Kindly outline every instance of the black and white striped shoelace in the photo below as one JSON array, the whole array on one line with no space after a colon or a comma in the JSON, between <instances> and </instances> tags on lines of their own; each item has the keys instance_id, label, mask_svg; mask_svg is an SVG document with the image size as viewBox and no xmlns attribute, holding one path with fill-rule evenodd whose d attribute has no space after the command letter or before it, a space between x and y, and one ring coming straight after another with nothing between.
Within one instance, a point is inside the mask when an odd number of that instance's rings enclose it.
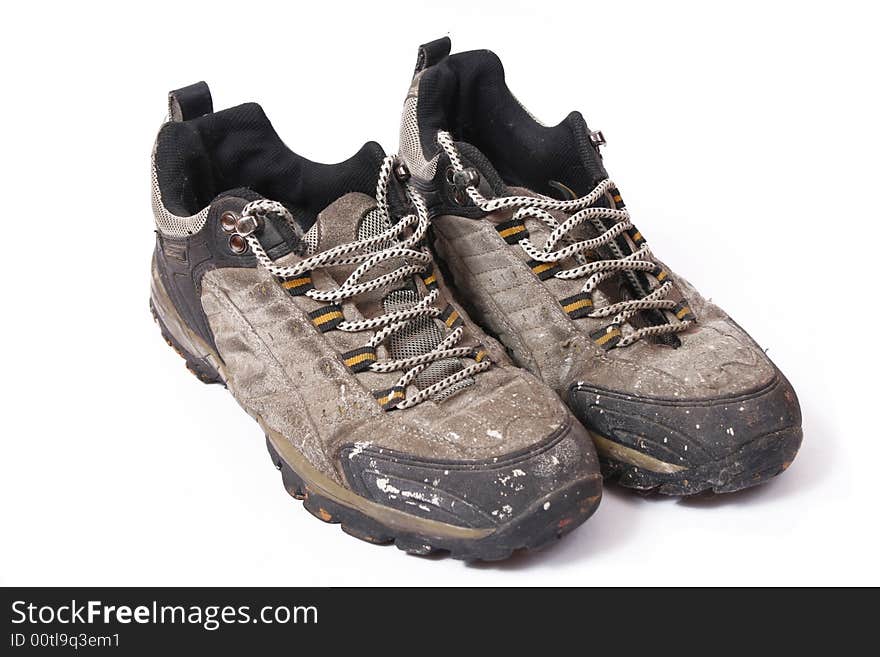
<instances>
[{"instance_id":1,"label":"black and white striped shoelace","mask_svg":"<svg viewBox=\"0 0 880 657\"><path fill-rule=\"evenodd\" d=\"M584 253L612 244L614 240L634 227L627 210L593 205L617 187L607 178L585 196L571 200L558 200L543 196L509 196L487 199L479 192L476 182L470 181L465 190L471 201L486 213L513 209L512 221L523 221L528 218L542 221L551 231L543 245L535 246L526 234L518 243L528 256L538 262L555 264L572 257L580 264L567 269L560 267L552 273L557 279L586 279L580 292L591 295L601 282L621 272L645 272L653 280L652 289L640 298L625 300L592 310L586 317L597 318L611 318L610 326L619 327L642 310L655 310L670 313L669 323L633 328L614 345L619 348L630 345L644 337L678 333L690 327L694 322L689 313L683 320L678 316L682 305L666 297L674 285L655 262L647 243L643 243L630 254L618 258L588 261ZM448 132L440 131L436 139L447 155L455 174L466 171L452 136ZM602 231L596 238L575 241L571 232L587 222ZM549 211L560 211L570 215L560 223ZM605 221L610 222L610 227L605 228Z\"/></svg>"},{"instance_id":2,"label":"black and white striped shoelace","mask_svg":"<svg viewBox=\"0 0 880 657\"><path fill-rule=\"evenodd\" d=\"M254 233L244 236L259 263L275 276L283 279L302 276L318 269L349 265L358 265L340 285L329 289L310 289L304 294L317 301L336 303L351 300L359 295L432 271L433 260L423 241L429 225L428 212L423 200L417 193L407 192L415 212L402 217L395 222L389 220L390 228L375 235L343 244L309 256L292 265L278 265L268 256ZM375 349L393 335L408 327L411 321L422 317L439 318L444 312L436 305L441 291L436 286L411 307L356 321L342 321L334 329L353 333L374 332L364 346ZM412 357L381 360L371 363L367 370L384 373L404 371L393 389L405 390L428 365L445 358L474 358L474 348L456 346L462 339L464 328L458 324L433 349ZM404 396L393 408L401 409L412 407L464 380L491 367L491 360L482 358L410 396ZM377 183L376 198L378 211L389 217L388 186L397 159L389 155L382 163ZM277 215L292 223L294 219L282 204L272 200L260 200L249 203L242 211L242 216ZM372 278L368 274L381 265L393 260L401 264L392 270Z\"/></svg>"}]
</instances>

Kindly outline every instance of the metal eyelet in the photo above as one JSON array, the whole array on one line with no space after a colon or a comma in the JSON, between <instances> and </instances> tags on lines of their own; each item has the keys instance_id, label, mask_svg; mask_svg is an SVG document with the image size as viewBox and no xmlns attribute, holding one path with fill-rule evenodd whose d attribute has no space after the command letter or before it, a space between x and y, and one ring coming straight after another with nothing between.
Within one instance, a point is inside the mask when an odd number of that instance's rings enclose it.
<instances>
[{"instance_id":1,"label":"metal eyelet","mask_svg":"<svg viewBox=\"0 0 880 657\"><path fill-rule=\"evenodd\" d=\"M454 168L451 165L446 168L445 174L446 180L450 185L454 184L454 180L455 172Z\"/></svg>"},{"instance_id":2,"label":"metal eyelet","mask_svg":"<svg viewBox=\"0 0 880 657\"><path fill-rule=\"evenodd\" d=\"M234 253L239 255L245 253L248 249L248 243L244 236L236 233L229 237L228 245L230 250Z\"/></svg>"},{"instance_id":3,"label":"metal eyelet","mask_svg":"<svg viewBox=\"0 0 880 657\"><path fill-rule=\"evenodd\" d=\"M410 179L411 175L409 170L405 163L401 162L395 166L394 170L394 174L397 180L401 183L406 183Z\"/></svg>"},{"instance_id":4,"label":"metal eyelet","mask_svg":"<svg viewBox=\"0 0 880 657\"><path fill-rule=\"evenodd\" d=\"M470 168L466 168L459 172L456 172L453 177L453 183L456 187L464 189L473 186L475 187L479 185L480 177L479 173L476 169Z\"/></svg>"},{"instance_id":5,"label":"metal eyelet","mask_svg":"<svg viewBox=\"0 0 880 657\"><path fill-rule=\"evenodd\" d=\"M453 172L451 183L452 187L452 196L455 202L459 205L464 206L469 203L469 197L467 193L467 188L479 186L480 176L478 170L471 168L467 168L460 171Z\"/></svg>"},{"instance_id":6,"label":"metal eyelet","mask_svg":"<svg viewBox=\"0 0 880 657\"><path fill-rule=\"evenodd\" d=\"M235 225L235 232L239 235L246 236L251 234L262 228L262 221L257 217L250 215L239 217Z\"/></svg>"},{"instance_id":7,"label":"metal eyelet","mask_svg":"<svg viewBox=\"0 0 880 657\"><path fill-rule=\"evenodd\" d=\"M236 223L238 220L238 216L234 212L226 211L220 216L220 225L224 232L231 233L236 231Z\"/></svg>"}]
</instances>

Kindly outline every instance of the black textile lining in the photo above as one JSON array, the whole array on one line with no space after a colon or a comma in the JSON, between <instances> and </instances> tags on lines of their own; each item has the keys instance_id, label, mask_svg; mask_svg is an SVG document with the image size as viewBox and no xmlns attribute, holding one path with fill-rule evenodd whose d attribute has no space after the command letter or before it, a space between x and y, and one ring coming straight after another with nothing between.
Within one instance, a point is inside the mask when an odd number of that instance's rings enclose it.
<instances>
[{"instance_id":1,"label":"black textile lining","mask_svg":"<svg viewBox=\"0 0 880 657\"><path fill-rule=\"evenodd\" d=\"M469 142L485 154L508 184L527 188L555 197L559 194L548 182L552 180L564 183L580 195L586 194L606 175L597 154L589 142L589 133L582 115L573 111L558 126L546 127L535 121L519 103L507 87L501 62L495 54L486 50L455 54L444 59L424 72L419 82L418 119L422 146L429 160L438 150L435 140L436 130L448 130L455 140Z\"/></svg>"},{"instance_id":2,"label":"black textile lining","mask_svg":"<svg viewBox=\"0 0 880 657\"><path fill-rule=\"evenodd\" d=\"M304 231L310 227L318 213L339 197L350 192L375 193L378 169L385 153L379 144L369 141L352 158L336 164L316 163L297 155L286 146L277 134L260 106L253 102L185 121L166 123L161 129L157 140L155 160L162 201L168 210L180 216L196 214L219 195L233 188L248 188L262 196L285 204L303 224Z\"/></svg>"}]
</instances>

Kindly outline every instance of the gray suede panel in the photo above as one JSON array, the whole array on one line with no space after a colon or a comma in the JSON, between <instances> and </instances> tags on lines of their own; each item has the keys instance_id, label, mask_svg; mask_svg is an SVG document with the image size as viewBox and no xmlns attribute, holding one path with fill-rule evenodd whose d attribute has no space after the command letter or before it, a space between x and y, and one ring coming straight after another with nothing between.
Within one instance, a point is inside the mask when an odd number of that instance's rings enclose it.
<instances>
[{"instance_id":1,"label":"gray suede panel","mask_svg":"<svg viewBox=\"0 0 880 657\"><path fill-rule=\"evenodd\" d=\"M573 289L563 289L558 281L541 282L528 267L526 254L518 246L506 244L493 226L508 217L498 213L480 220L445 215L434 219L437 255L449 266L460 294L480 322L509 348L515 362L532 372L563 395L571 384L579 381L629 394L687 399L706 399L754 390L771 382L776 371L761 349L722 310L698 294L685 280L671 273L678 290L672 298L686 297L698 318L697 326L680 335L682 346L676 349L643 339L630 346L605 352L595 345L588 334L609 321L593 319L571 320L563 311L557 299L578 292L579 284ZM593 297L600 303L602 294Z\"/></svg>"},{"instance_id":2,"label":"gray suede panel","mask_svg":"<svg viewBox=\"0 0 880 657\"><path fill-rule=\"evenodd\" d=\"M480 330L462 309L466 330L464 344L483 344L496 366L475 377L475 384L440 402L427 401L407 410L384 412L372 396L372 390L390 387L402 374L352 373L342 364L339 353L363 344L369 335L333 331L323 334L313 326L306 313L320 304L304 296L292 297L261 267L253 269L231 268L208 271L202 282L202 302L221 358L226 362L229 389L250 414L259 415L269 427L286 437L314 466L338 482L344 483L338 455L342 447L355 443L409 454L416 458L453 461L494 459L540 444L560 428L573 422L570 412L554 392L528 372L511 365L503 347ZM346 199L326 215L325 230L335 220L334 211L358 214L368 206L364 198ZM357 305L343 305L348 320L361 316ZM319 287L331 284L315 271L314 282ZM437 271L443 297L450 298L448 289ZM288 263L299 256L286 256Z\"/></svg>"},{"instance_id":3,"label":"gray suede panel","mask_svg":"<svg viewBox=\"0 0 880 657\"><path fill-rule=\"evenodd\" d=\"M497 457L536 445L565 422L569 413L554 392L520 369L509 366L497 367L477 377L476 385L440 403L428 401L408 410L384 413L358 376L349 372L342 364L336 350L315 328L290 296L261 269L226 269L210 271L204 278L202 300L220 353L229 371L228 387L248 412L258 413L269 426L285 436L323 472L333 472L338 447L357 441L431 459L483 459Z\"/></svg>"}]
</instances>

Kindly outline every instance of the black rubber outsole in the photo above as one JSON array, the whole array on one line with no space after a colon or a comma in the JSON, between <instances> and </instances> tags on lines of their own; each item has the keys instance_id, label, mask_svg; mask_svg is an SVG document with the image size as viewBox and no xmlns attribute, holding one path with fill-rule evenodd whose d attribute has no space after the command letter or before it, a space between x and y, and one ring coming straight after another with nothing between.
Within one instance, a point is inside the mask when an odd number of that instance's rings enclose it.
<instances>
[{"instance_id":1,"label":"black rubber outsole","mask_svg":"<svg viewBox=\"0 0 880 657\"><path fill-rule=\"evenodd\" d=\"M285 489L294 498L303 502L303 506L310 514L326 523L339 524L346 534L375 545L394 545L406 553L421 556L447 554L454 559L469 561L496 561L508 558L515 552L525 550L535 551L546 547L584 523L596 510L601 500L602 480L598 475L578 480L537 501L528 509L483 538L457 538L405 531L390 527L358 510L321 495L310 489L308 484L278 452L267 434L266 443L273 464L280 472ZM185 360L187 369L203 383L225 385L223 378L207 361L186 352L177 342L161 320L151 299L150 310L166 342Z\"/></svg>"},{"instance_id":2,"label":"black rubber outsole","mask_svg":"<svg viewBox=\"0 0 880 657\"><path fill-rule=\"evenodd\" d=\"M529 509L514 520L482 539L460 539L394 530L361 512L314 493L277 452L267 437L267 448L289 494L302 502L305 509L318 519L328 523L339 524L345 533L372 544L383 545L393 544L399 549L411 554L423 556L447 553L451 558L468 561L494 561L506 559L516 551L541 549L570 532L589 518L597 508L601 497L601 480L597 477L574 483L538 501ZM557 509L549 523L543 509L545 505Z\"/></svg>"},{"instance_id":3,"label":"black rubber outsole","mask_svg":"<svg viewBox=\"0 0 880 657\"><path fill-rule=\"evenodd\" d=\"M765 483L786 470L795 457L802 442L802 430L799 426L758 437L723 459L693 467L681 472L672 474L657 473L599 455L603 474L606 479L645 494L661 494L675 496L689 496L704 493L725 494L739 491Z\"/></svg>"}]
</instances>

